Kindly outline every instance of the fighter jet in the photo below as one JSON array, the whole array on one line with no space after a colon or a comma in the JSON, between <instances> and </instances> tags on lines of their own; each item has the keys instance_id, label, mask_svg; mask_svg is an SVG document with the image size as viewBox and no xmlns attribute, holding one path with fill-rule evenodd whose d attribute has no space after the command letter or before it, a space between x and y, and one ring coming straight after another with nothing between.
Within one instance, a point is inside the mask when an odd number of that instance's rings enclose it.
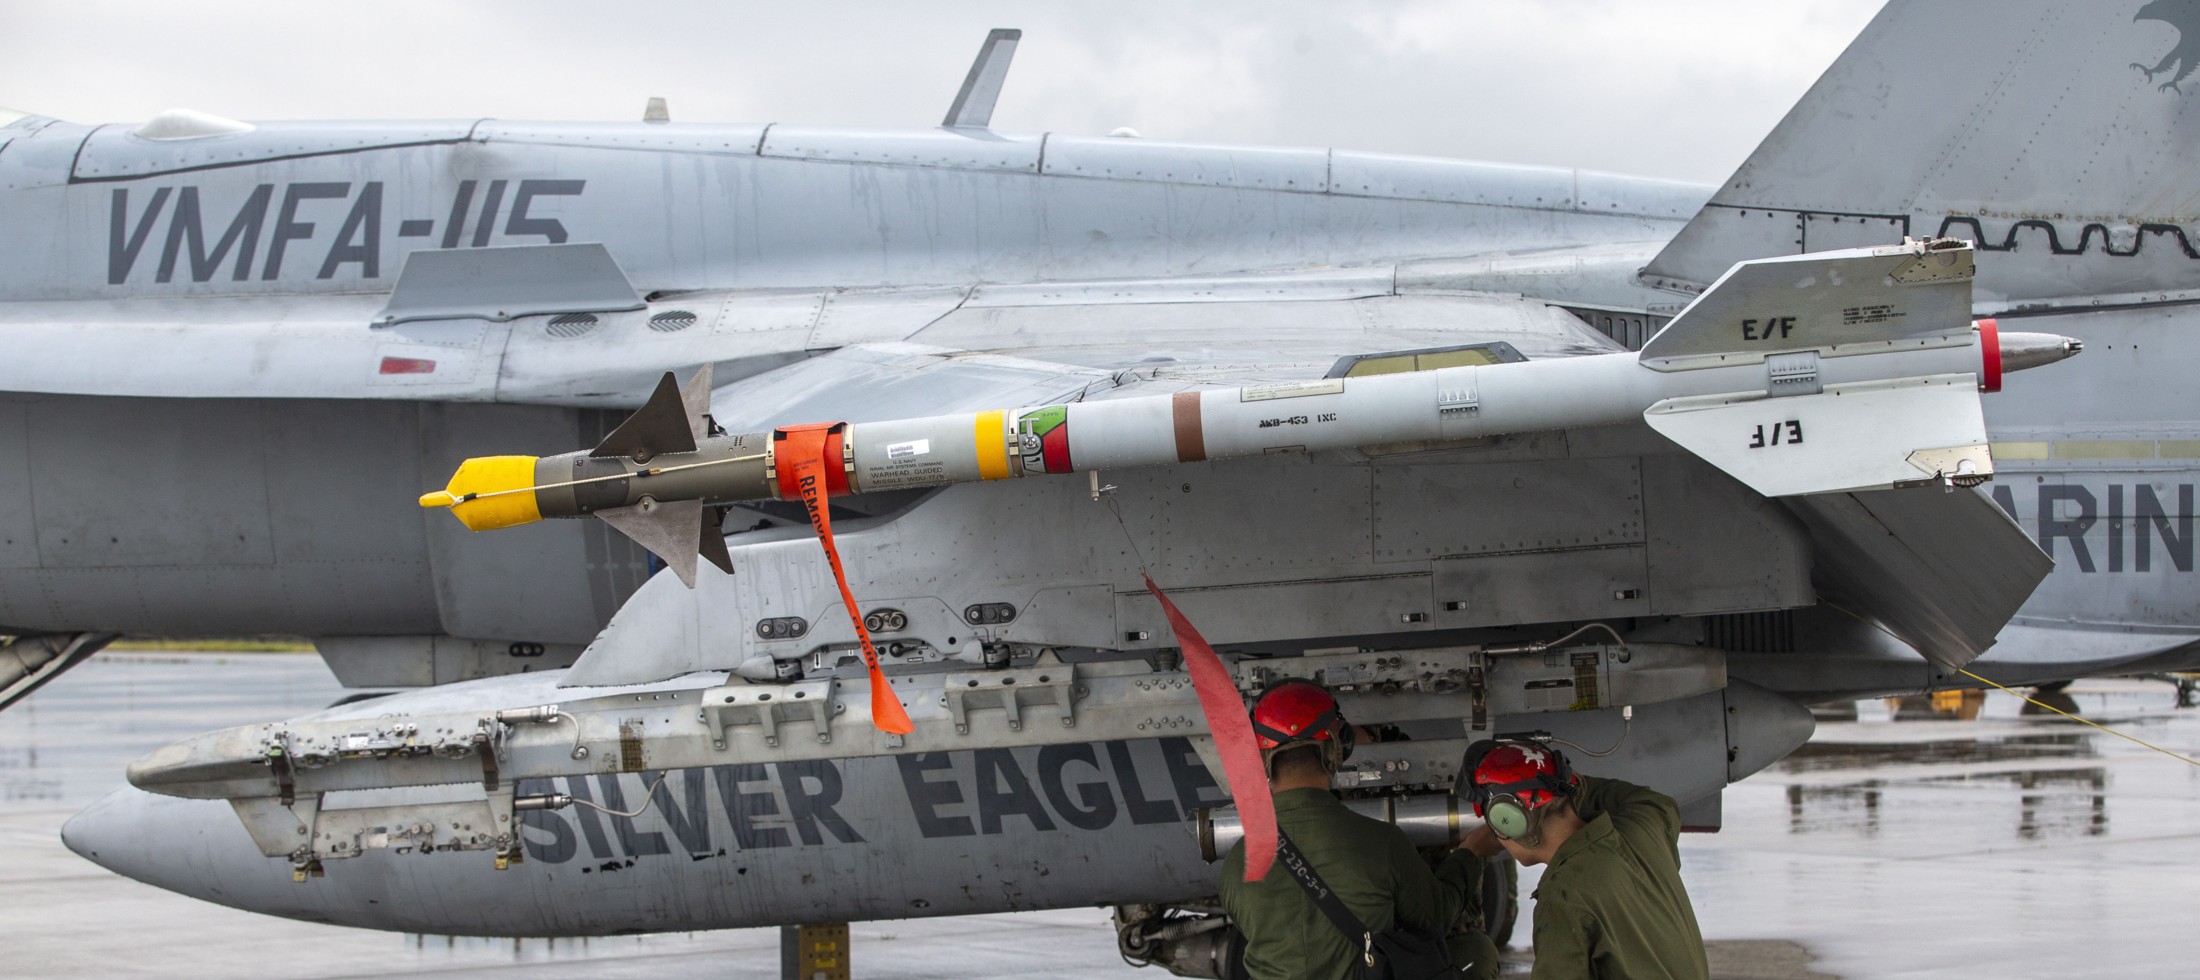
<instances>
[{"instance_id":1,"label":"fighter jet","mask_svg":"<svg viewBox=\"0 0 2200 980\"><path fill-rule=\"evenodd\" d=\"M307 634L346 684L424 689L209 734L159 750L64 831L70 847L119 873L241 909L372 928L475 935L589 935L1112 904L1127 955L1189 975L1227 975L1231 953L1208 858L1259 822L1230 810L1229 738L1199 695L1309 676L1337 688L1351 718L1411 736L1360 746L1338 788L1433 843L1472 826L1448 793L1467 740L1532 729L1601 751L1581 768L1658 786L1715 829L1720 790L1801 744L1815 700L2077 676L2195 666L2193 490L2200 440L2176 333L2200 271L2174 139L2189 108L2125 65L2163 40L2121 8L1891 3L1729 181L1715 189L1596 173L1322 150L1225 147L989 129L1016 34L990 36L941 127L903 132L681 123L250 124L184 112L114 128L27 117L0 131L8 224L6 327L23 356L1 364L0 610L31 685L120 632Z\"/></svg>"}]
</instances>

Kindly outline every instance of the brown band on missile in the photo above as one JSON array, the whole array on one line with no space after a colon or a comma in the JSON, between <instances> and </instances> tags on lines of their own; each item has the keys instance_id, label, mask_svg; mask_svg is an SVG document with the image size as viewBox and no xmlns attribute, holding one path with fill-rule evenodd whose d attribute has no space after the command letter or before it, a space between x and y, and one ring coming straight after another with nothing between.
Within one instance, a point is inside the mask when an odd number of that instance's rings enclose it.
<instances>
[{"instance_id":1,"label":"brown band on missile","mask_svg":"<svg viewBox=\"0 0 2200 980\"><path fill-rule=\"evenodd\" d=\"M1207 459L1201 422L1200 394L1196 391L1178 392L1172 396L1172 411L1174 435L1178 461L1183 462L1203 461Z\"/></svg>"}]
</instances>

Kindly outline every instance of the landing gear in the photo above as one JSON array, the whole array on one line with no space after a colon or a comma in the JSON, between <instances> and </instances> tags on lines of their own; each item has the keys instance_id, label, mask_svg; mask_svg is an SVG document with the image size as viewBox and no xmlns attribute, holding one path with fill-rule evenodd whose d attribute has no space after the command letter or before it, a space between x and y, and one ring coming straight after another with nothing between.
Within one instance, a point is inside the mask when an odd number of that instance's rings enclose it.
<instances>
[{"instance_id":1,"label":"landing gear","mask_svg":"<svg viewBox=\"0 0 2200 980\"><path fill-rule=\"evenodd\" d=\"M1242 960L1246 940L1215 901L1177 905L1138 905L1116 906L1113 918L1118 934L1119 952L1126 962L1136 966L1158 965L1176 976L1225 980L1238 980L1247 976Z\"/></svg>"},{"instance_id":2,"label":"landing gear","mask_svg":"<svg viewBox=\"0 0 2200 980\"><path fill-rule=\"evenodd\" d=\"M49 680L81 662L117 638L119 633L87 633L7 636L0 644L0 711L29 695Z\"/></svg>"}]
</instances>

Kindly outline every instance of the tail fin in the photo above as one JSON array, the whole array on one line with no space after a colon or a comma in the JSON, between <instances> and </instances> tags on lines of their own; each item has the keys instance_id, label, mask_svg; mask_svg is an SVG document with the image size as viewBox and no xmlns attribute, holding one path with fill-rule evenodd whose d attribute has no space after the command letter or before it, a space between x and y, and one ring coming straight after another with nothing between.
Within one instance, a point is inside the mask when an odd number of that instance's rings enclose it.
<instances>
[{"instance_id":1,"label":"tail fin","mask_svg":"<svg viewBox=\"0 0 2200 980\"><path fill-rule=\"evenodd\" d=\"M1765 391L1670 398L1652 405L1643 418L1653 429L1767 496L1778 497L1887 488L1934 481L1971 486L1993 474L1979 398L1980 374L1964 373L1820 387L1819 358L1901 348L1973 348L1988 342L1971 325L1972 249L1961 241L1937 241L1754 260L1736 265L1647 343L1638 356L1643 366L1668 373L1763 361L1767 370Z\"/></svg>"},{"instance_id":2,"label":"tail fin","mask_svg":"<svg viewBox=\"0 0 2200 980\"><path fill-rule=\"evenodd\" d=\"M1835 351L1932 337L1936 345L1969 342L1975 265L1973 248L1960 241L1942 239L1788 257L1772 257L1737 263L1642 347L1639 360L1655 370L1677 370L1699 365L1753 361L1796 351Z\"/></svg>"},{"instance_id":3,"label":"tail fin","mask_svg":"<svg viewBox=\"0 0 2200 980\"><path fill-rule=\"evenodd\" d=\"M2200 133L2200 82L2179 82L2200 52L2200 0L1930 2L1892 0L1642 275L1652 285L1695 292L1739 261L1774 255L1896 243L1906 237L1966 237L1979 246L1977 298L1987 304L2085 297L2092 303L2160 301L2166 293L2200 289L2200 184L2191 180L2191 152Z\"/></svg>"}]
</instances>

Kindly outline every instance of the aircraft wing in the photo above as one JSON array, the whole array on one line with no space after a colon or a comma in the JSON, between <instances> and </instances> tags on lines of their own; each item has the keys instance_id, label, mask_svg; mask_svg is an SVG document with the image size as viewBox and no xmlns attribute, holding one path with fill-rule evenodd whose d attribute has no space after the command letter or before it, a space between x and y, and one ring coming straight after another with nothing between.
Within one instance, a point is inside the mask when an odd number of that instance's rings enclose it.
<instances>
[{"instance_id":1,"label":"aircraft wing","mask_svg":"<svg viewBox=\"0 0 2200 980\"><path fill-rule=\"evenodd\" d=\"M1815 547L1814 582L1826 603L1867 619L1936 661L1961 666L1985 651L2054 565L1995 503L1978 493L1945 491L1935 486L1785 498L1786 505L1809 526Z\"/></svg>"},{"instance_id":2,"label":"aircraft wing","mask_svg":"<svg viewBox=\"0 0 2200 980\"><path fill-rule=\"evenodd\" d=\"M864 421L959 411L1005 404L1043 404L1172 392L1205 385L1235 385L1306 380L1339 370L1339 361L1373 353L1503 344L1504 352L1492 358L1562 356L1613 351L1617 347L1559 308L1508 296L1380 295L1342 301L1328 295L1310 299L1169 301L1192 293L1197 284L1120 284L1073 303L1055 291L980 291L959 308L901 340L853 345L718 388L712 400L714 420L735 430L806 420ZM1127 303L1107 296L1110 292L1138 297Z\"/></svg>"},{"instance_id":3,"label":"aircraft wing","mask_svg":"<svg viewBox=\"0 0 2200 980\"><path fill-rule=\"evenodd\" d=\"M343 296L273 312L236 301L106 303L89 312L32 302L0 308L0 335L15 336L40 356L0 362L0 390L25 393L185 398L241 394L277 398L341 398L632 408L665 371L714 362L722 379L759 374L822 351L901 340L958 352L1012 352L1105 371L1173 365L1236 366L1242 377L1318 375L1343 354L1504 340L1528 356L1617 350L1607 339L1555 307L1506 295L1400 285L1394 266L1230 276L1054 283L807 290L767 289L669 293L642 304L596 245L468 249L463 288L438 289L446 261L419 261L428 287L409 265L393 298ZM508 279L550 280L569 267L594 268L605 281L590 296L529 307L477 284Z\"/></svg>"}]
</instances>

